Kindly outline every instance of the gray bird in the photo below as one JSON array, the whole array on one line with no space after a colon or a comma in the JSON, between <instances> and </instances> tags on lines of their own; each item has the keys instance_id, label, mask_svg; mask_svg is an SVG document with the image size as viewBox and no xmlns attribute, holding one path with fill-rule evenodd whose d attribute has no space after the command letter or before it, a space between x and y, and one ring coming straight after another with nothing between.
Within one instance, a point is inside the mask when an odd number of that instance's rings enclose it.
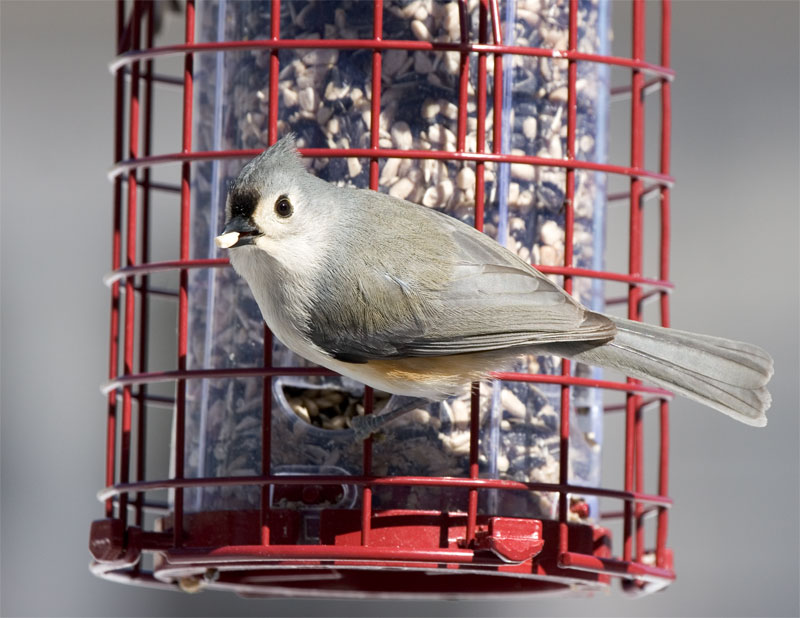
<instances>
[{"instance_id":1,"label":"gray bird","mask_svg":"<svg viewBox=\"0 0 800 618\"><path fill-rule=\"evenodd\" d=\"M291 134L248 163L228 191L225 227L216 244L229 250L231 265L248 283L270 330L290 349L309 360L375 388L412 399L394 409L393 415L419 406L419 399L434 401L462 392L469 383L487 377L490 372L510 368L521 354L555 355L621 372L676 392L752 426L764 426L771 397L765 386L772 375L772 359L763 349L751 344L655 326L589 311L537 270L483 233L441 212L373 191L335 186L310 174L302 162Z\"/></svg>"}]
</instances>

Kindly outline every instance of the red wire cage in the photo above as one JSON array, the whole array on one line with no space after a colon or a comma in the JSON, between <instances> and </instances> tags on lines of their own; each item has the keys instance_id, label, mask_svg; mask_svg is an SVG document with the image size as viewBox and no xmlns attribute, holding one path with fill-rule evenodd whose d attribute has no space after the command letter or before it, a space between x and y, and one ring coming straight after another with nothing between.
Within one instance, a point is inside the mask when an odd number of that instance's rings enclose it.
<instances>
[{"instance_id":1,"label":"red wire cage","mask_svg":"<svg viewBox=\"0 0 800 618\"><path fill-rule=\"evenodd\" d=\"M627 286L627 317L640 320L645 299L659 300L661 325L669 326L670 90L670 2L660 2L661 65L645 62L645 1L632 1L632 56L628 58L579 52L578 0L568 0L568 47L561 50L504 45L497 0L481 0L476 8L478 40L471 38L467 0L460 0L461 42L383 39L383 1L371 2L373 38L346 40L295 40L280 37L280 1L271 3L271 28L261 39L195 43L195 0L185 1L185 43L154 46L155 11L153 2L118 0L116 31L118 46L112 69L115 76L112 269L107 281L112 295L108 396L105 488L99 495L106 513L90 527L91 571L104 578L135 584L194 590L205 586L249 595L424 594L438 595L586 590L605 587L617 577L627 592L640 593L661 589L674 579L671 550L667 549L668 507L669 393L629 380L622 382L576 377L565 360L558 376L502 373L499 379L559 384L561 397L559 483L529 483L480 477L478 465L478 385L473 385L468 468L461 477L378 476L372 472L373 438L364 440L362 476L276 475L271 473L272 378L280 375L326 374L326 369L274 367L266 330L263 368L187 369L189 273L192 269L228 268L227 259L190 259L192 169L197 161L252 158L259 150L196 151L192 148L195 56L202 52L269 51L269 144L277 141L279 50L305 48L359 49L370 53L372 66L371 133L369 148L301 149L304 157L360 157L369 160L369 185L377 190L380 159L399 157L472 162L476 173L474 216L476 228L483 229L486 163L510 163L566 169L564 264L538 267L545 273L563 276L564 288L571 293L576 276L611 281ZM388 149L379 145L382 54L392 49L461 53L457 147L454 151ZM187 380L244 376L263 378L261 470L266 473L250 476L189 478L185 475ZM555 57L567 61L566 151L561 159L501 153L503 56ZM606 414L620 409L625 418L622 489L576 486L568 481L571 390L580 385L625 393L625 405L606 406ZM589 270L573 265L573 204L576 170L589 170L629 178L629 189L607 199L628 204L628 272ZM581 160L576 157L576 84L578 63L603 63L630 72L629 84L615 92L630 95L630 160L626 166ZM360 487L360 504L346 514L322 514L319 544L299 544L292 513L273 507L269 493L280 487L313 494L344 483ZM458 512L373 509L372 489L384 486L461 487L469 498ZM558 495L556 520L478 514L478 495L487 491L551 491ZM155 372L148 365L149 308L154 296L177 302L177 368ZM183 497L188 487L253 486L261 489L261 509L187 513ZM153 153L153 111L159 86L182 89L182 142L175 152ZM180 211L179 260L152 261L151 198L158 193L172 197ZM146 475L148 418L167 407L173 415L174 457L170 478L150 480ZM468 57L477 57L478 134L483 135L487 106L488 63L493 62L493 152L479 142L475 153L465 147ZM623 508L601 514L601 520L622 521L621 548L615 549L609 530L598 524L569 522L570 497L578 494L620 502ZM660 164L657 171L644 167L645 95L660 92ZM644 277L644 206L647 197L656 197L660 235L657 278ZM644 416L657 407L657 493L645 493ZM168 77L153 70L156 57L183 58L183 78ZM180 173L174 185L150 179L153 166L176 163ZM153 286L151 276L164 271L178 273L174 291ZM175 398L154 396L147 386L162 381L175 383ZM152 495L169 489L172 502L157 502ZM654 543L644 531L647 520L655 521ZM365 413L372 411L372 392L365 390ZM148 523L147 513L159 514L158 524Z\"/></svg>"}]
</instances>

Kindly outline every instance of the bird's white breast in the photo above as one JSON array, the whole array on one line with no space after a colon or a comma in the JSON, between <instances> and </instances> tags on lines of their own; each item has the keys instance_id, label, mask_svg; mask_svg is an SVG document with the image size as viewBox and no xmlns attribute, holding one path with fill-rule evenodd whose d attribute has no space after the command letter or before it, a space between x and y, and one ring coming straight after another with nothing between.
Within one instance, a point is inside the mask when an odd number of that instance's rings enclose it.
<instances>
[{"instance_id":1,"label":"bird's white breast","mask_svg":"<svg viewBox=\"0 0 800 618\"><path fill-rule=\"evenodd\" d=\"M287 285L286 279L290 276L280 264L262 251L255 248L246 247L231 253L231 263L236 271L247 281L264 319L270 329L282 343L297 353L316 362L320 362L315 358L320 353L304 334L302 329L308 318L308 313L293 286Z\"/></svg>"}]
</instances>

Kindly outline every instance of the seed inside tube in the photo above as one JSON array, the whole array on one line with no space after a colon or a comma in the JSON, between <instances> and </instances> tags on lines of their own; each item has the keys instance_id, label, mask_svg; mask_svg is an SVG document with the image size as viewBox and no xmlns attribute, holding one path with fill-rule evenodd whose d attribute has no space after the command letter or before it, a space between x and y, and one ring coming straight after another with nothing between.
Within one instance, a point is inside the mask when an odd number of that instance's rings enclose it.
<instances>
[{"instance_id":1,"label":"seed inside tube","mask_svg":"<svg viewBox=\"0 0 800 618\"><path fill-rule=\"evenodd\" d=\"M235 231L220 235L215 238L215 243L218 247L223 249L227 249L231 247L236 244L239 238L239 233Z\"/></svg>"},{"instance_id":2,"label":"seed inside tube","mask_svg":"<svg viewBox=\"0 0 800 618\"><path fill-rule=\"evenodd\" d=\"M449 92L464 68L460 51L442 52L438 57L425 51L387 50L382 60L379 144L382 148L456 150L459 107ZM357 59L343 53L329 58L316 50L297 50L280 73L278 134L296 131L306 146L322 134L332 148L360 145L370 126L369 85ZM306 389L306 381L287 382L273 390L286 394L280 410L301 422L280 422L276 403L273 430L273 461L357 470L361 463L360 449L349 450L349 437L314 437L323 430L343 429L350 418L366 413L360 398L333 382L330 389ZM502 477L549 483L558 483L558 416L542 397L520 389L501 393L497 405L482 387L480 419L496 404L500 410L500 440L492 454ZM565 176L556 169L517 163L510 166L508 245L525 261L551 265L563 260L564 240L549 221L560 222ZM441 419L437 410L418 409L386 433L403 430L404 448L376 451L375 469L443 475L462 473L457 458L469 453L469 395L451 407L453 399L443 402ZM567 76L556 48L553 59L517 58L512 82L531 97L508 118L512 154L553 157L561 152L567 129L563 105L558 105ZM476 181L475 166L447 160L392 158L383 160L379 184L383 190L463 218L473 213ZM240 303L238 295L220 294L212 306L204 302L189 303L200 325L217 321L228 326L216 334L211 360L215 363L262 363L262 346L249 346L247 333L261 328L262 318L252 303ZM453 0L406 0L400 14L386 13L384 29L412 28L411 38L448 42L461 41L460 3ZM240 88L235 80L224 84L225 104L242 123L234 133L237 139L266 141L269 88L262 64L257 61L253 88ZM565 6L533 0L520 0L516 19L517 39L535 45L552 41L565 48L560 31L565 29ZM249 403L235 404L245 389L244 402L262 398L262 380L242 379L224 384L197 385L189 418L200 418L202 397L199 389L211 387L209 398L218 402L210 418L225 418L225 414L255 415ZM576 218L576 256L590 260L595 230L589 223L597 189L593 174L577 175L575 214L588 213ZM351 14L339 7L321 37L329 39L358 38L355 31L370 24L350 26ZM234 433L208 428L207 446L221 442L242 450L253 435L238 422ZM533 512L551 518L557 506L550 492L524 492ZM596 124L592 115L576 126L575 137L580 152L591 152ZM466 112L466 150L477 150L478 103L469 101ZM313 36L318 24L313 9L296 18L292 37ZM421 487L409 494L408 506L456 502L459 497L428 496ZM363 159L351 158L336 173L347 173L354 185L364 184ZM592 457L598 448L578 433L569 456ZM248 234L228 233L214 239L220 249L235 248ZM222 476L246 467L224 458L215 459L215 473ZM229 496L208 496L224 506L226 500L259 501L243 488ZM599 39L595 22L584 23L583 13L578 19L590 43ZM214 271L221 284L233 286L237 276L231 268ZM526 355L525 369L549 366L549 359ZM292 446L298 440L326 446L296 454ZM250 75L252 60L243 56L234 69ZM315 172L334 169L321 157L312 162ZM212 150L211 132L199 133L203 149ZM499 194L498 181L487 174L487 189ZM215 97L204 97L204 110L212 113ZM203 23L210 37L216 36L216 22ZM409 84L420 85L420 93L408 99ZM207 209L202 222L207 226L217 224ZM199 291L208 279L206 273L197 271ZM236 16L250 20L245 4L241 4ZM594 72L584 87L600 87ZM333 63L342 75L335 80L329 73ZM204 455L195 455L192 466L195 472ZM578 81L575 92L586 94ZM337 402L327 401L336 392Z\"/></svg>"}]
</instances>

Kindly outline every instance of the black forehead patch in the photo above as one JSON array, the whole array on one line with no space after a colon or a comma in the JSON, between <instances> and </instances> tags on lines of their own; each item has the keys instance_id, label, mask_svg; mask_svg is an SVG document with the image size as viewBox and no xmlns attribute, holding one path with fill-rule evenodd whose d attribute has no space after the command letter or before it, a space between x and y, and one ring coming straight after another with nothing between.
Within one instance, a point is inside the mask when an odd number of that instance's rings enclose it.
<instances>
[{"instance_id":1,"label":"black forehead patch","mask_svg":"<svg viewBox=\"0 0 800 618\"><path fill-rule=\"evenodd\" d=\"M240 187L231 189L230 197L231 217L241 217L250 218L253 214L260 198L259 192L252 188L246 187Z\"/></svg>"}]
</instances>

